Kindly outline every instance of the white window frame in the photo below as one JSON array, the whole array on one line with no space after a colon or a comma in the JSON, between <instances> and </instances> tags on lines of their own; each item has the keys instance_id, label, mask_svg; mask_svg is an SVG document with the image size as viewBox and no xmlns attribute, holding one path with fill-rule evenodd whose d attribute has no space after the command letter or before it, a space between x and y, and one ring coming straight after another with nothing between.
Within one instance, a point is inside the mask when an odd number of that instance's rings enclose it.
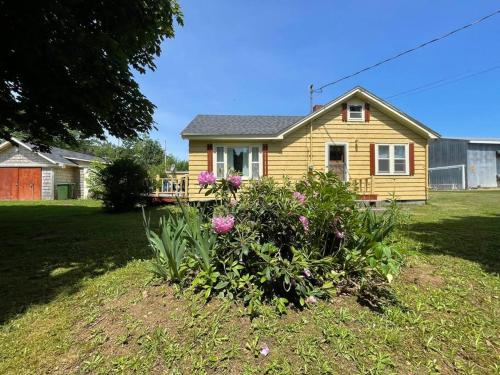
<instances>
[{"instance_id":1,"label":"white window frame","mask_svg":"<svg viewBox=\"0 0 500 375\"><path fill-rule=\"evenodd\" d=\"M385 175L389 176L392 175L403 176L407 176L410 174L409 167L409 143L403 144L400 143L396 144L379 143L381 144L375 144L375 174L384 176ZM405 172L396 172L394 169L394 150L396 146L401 146L405 147ZM389 146L389 172L379 172L379 146Z\"/></svg>"},{"instance_id":2,"label":"white window frame","mask_svg":"<svg viewBox=\"0 0 500 375\"><path fill-rule=\"evenodd\" d=\"M349 181L349 143L346 141L333 141L329 142L325 142L325 173L329 172L328 171L329 165L329 152L330 146L343 146L344 148L345 158L345 162L344 181L347 182Z\"/></svg>"},{"instance_id":3,"label":"white window frame","mask_svg":"<svg viewBox=\"0 0 500 375\"><path fill-rule=\"evenodd\" d=\"M347 121L350 122L364 122L365 120L365 103L360 101L352 101L347 103ZM361 106L361 118L351 118L351 114L350 107L352 106Z\"/></svg>"},{"instance_id":4,"label":"white window frame","mask_svg":"<svg viewBox=\"0 0 500 375\"><path fill-rule=\"evenodd\" d=\"M227 154L227 148L249 147L249 151L248 155L249 159L248 163L249 173L253 172L252 171L252 163L253 165L252 156L252 148L257 147L259 150L259 178L263 177L263 161L262 144L233 144L230 143L226 144L213 144L213 171L219 181L221 179L217 177L217 147L223 147L224 151L224 178L228 175ZM246 176L242 176L242 180L248 180L255 179L254 177Z\"/></svg>"}]
</instances>

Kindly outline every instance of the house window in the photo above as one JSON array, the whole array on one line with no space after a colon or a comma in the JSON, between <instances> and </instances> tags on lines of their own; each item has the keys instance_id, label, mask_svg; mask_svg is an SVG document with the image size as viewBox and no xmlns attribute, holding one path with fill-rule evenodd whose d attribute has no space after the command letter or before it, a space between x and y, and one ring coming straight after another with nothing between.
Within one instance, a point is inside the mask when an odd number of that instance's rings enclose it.
<instances>
[{"instance_id":1,"label":"house window","mask_svg":"<svg viewBox=\"0 0 500 375\"><path fill-rule=\"evenodd\" d=\"M379 144L376 148L376 174L381 175L407 175L409 170L408 144L387 145Z\"/></svg>"},{"instance_id":2,"label":"house window","mask_svg":"<svg viewBox=\"0 0 500 375\"><path fill-rule=\"evenodd\" d=\"M245 178L259 178L261 174L261 147L256 145L217 145L215 148L216 155L214 159L216 174L217 178L223 178L231 172L236 172L240 174Z\"/></svg>"},{"instance_id":3,"label":"house window","mask_svg":"<svg viewBox=\"0 0 500 375\"><path fill-rule=\"evenodd\" d=\"M216 147L216 177L219 178L223 178L225 174L224 152L224 147Z\"/></svg>"},{"instance_id":4,"label":"house window","mask_svg":"<svg viewBox=\"0 0 500 375\"><path fill-rule=\"evenodd\" d=\"M347 109L348 111L348 121L364 121L364 105L361 103L348 103Z\"/></svg>"}]
</instances>

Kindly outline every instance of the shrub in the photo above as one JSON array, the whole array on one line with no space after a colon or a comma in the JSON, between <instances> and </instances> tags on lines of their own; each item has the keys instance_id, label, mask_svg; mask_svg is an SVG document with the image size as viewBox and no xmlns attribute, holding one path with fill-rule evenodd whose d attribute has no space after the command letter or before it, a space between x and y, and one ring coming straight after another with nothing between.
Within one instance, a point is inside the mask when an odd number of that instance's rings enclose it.
<instances>
[{"instance_id":1,"label":"shrub","mask_svg":"<svg viewBox=\"0 0 500 375\"><path fill-rule=\"evenodd\" d=\"M104 187L102 182L101 175L102 171L107 165L99 161L93 161L90 163L88 175L86 181L88 187L89 195L90 199L102 199L104 191Z\"/></svg>"},{"instance_id":2,"label":"shrub","mask_svg":"<svg viewBox=\"0 0 500 375\"><path fill-rule=\"evenodd\" d=\"M163 256L155 249L157 261L167 268L188 269L180 283L185 286L203 292L207 298L217 296L244 300L252 314L257 314L263 303L272 303L282 313L290 302L297 306L309 305L340 292L358 293L364 286L389 283L398 269L400 260L388 237L397 225L398 208L395 204L379 216L368 208L360 208L355 201L355 196L346 184L330 173L315 172L294 185L289 181L279 184L269 178L262 178L239 191L241 181L232 174L218 183L207 171L200 175L200 185L217 196L217 203L210 214L196 209L191 212L184 206L178 219L161 219L162 234L159 238L166 238L169 248L173 242L167 241L173 233L182 233L178 242L187 245L179 247L185 255L178 265L176 256ZM155 273L177 284L179 278L169 271ZM147 234L153 249L159 248L157 239L153 234ZM163 229L164 225L172 225L172 230Z\"/></svg>"},{"instance_id":3,"label":"shrub","mask_svg":"<svg viewBox=\"0 0 500 375\"><path fill-rule=\"evenodd\" d=\"M102 196L104 207L112 211L124 211L133 209L137 204L145 202L149 189L149 181L147 172L143 166L131 159L125 158L118 159L100 171L99 175L103 186L103 191Z\"/></svg>"}]
</instances>

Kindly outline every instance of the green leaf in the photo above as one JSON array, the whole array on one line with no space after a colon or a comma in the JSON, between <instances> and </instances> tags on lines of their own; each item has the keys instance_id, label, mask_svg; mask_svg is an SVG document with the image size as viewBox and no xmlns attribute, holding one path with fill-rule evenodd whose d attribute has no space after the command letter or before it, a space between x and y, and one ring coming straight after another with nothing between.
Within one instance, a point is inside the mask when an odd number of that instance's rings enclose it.
<instances>
[{"instance_id":1,"label":"green leaf","mask_svg":"<svg viewBox=\"0 0 500 375\"><path fill-rule=\"evenodd\" d=\"M224 281L220 281L214 288L214 289L219 290L225 288L229 283L230 282Z\"/></svg>"}]
</instances>

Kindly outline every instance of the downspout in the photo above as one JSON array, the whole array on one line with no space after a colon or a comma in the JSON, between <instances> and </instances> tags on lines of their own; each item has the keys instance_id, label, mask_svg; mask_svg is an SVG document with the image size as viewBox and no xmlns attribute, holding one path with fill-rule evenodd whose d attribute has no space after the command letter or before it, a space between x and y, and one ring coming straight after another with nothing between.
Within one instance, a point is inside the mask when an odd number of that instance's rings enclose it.
<instances>
[{"instance_id":1,"label":"downspout","mask_svg":"<svg viewBox=\"0 0 500 375\"><path fill-rule=\"evenodd\" d=\"M309 159L307 171L311 174L313 167L312 159L313 161L312 150L312 135L313 125L313 121L311 118L310 122L309 137ZM309 87L310 97L310 113L314 112L313 111L313 99L314 87L312 83Z\"/></svg>"},{"instance_id":2,"label":"downspout","mask_svg":"<svg viewBox=\"0 0 500 375\"><path fill-rule=\"evenodd\" d=\"M313 120L310 121L310 126L309 147L310 151L309 156L309 170L311 170L313 165L313 157L312 152L313 154L312 144L313 126Z\"/></svg>"}]
</instances>

